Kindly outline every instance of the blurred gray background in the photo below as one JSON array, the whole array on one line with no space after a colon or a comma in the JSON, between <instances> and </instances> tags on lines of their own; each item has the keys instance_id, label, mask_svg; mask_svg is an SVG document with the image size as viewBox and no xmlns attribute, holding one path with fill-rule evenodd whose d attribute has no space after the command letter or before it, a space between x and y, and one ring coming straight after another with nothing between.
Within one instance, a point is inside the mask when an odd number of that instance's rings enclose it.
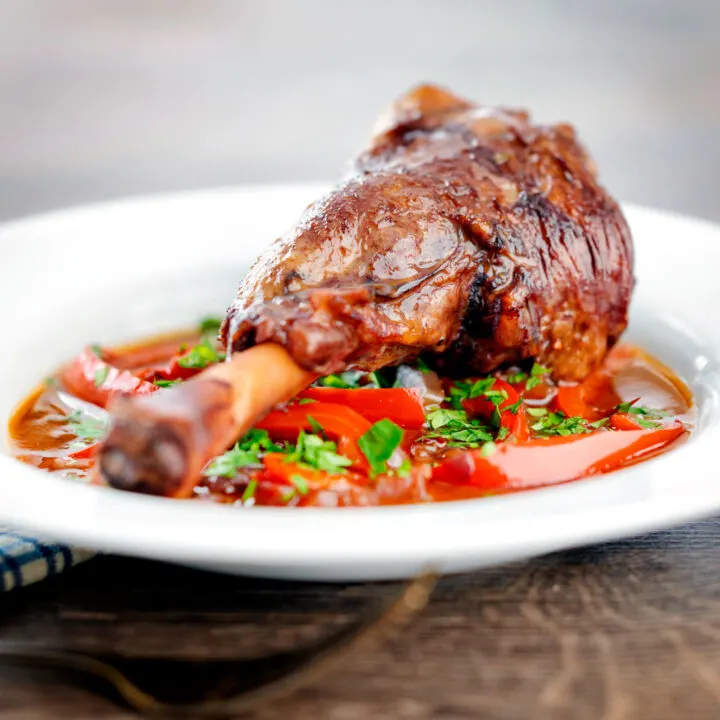
<instances>
[{"instance_id":1,"label":"blurred gray background","mask_svg":"<svg viewBox=\"0 0 720 720\"><path fill-rule=\"evenodd\" d=\"M366 0L362 2L304 0L0 0L0 220L68 205L135 194L251 182L333 179L366 139L375 117L393 97L419 81L435 80L481 102L529 107L543 121L568 120L576 125L599 165L604 182L621 198L720 220L720 0L529 0L484 2L465 0Z\"/></svg>"}]
</instances>

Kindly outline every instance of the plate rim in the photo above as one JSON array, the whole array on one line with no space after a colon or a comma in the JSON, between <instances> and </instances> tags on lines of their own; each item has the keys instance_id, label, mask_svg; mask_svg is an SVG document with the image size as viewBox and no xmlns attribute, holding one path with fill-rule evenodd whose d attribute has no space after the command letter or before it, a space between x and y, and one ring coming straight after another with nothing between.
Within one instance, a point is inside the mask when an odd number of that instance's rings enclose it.
<instances>
[{"instance_id":1,"label":"plate rim","mask_svg":"<svg viewBox=\"0 0 720 720\"><path fill-rule=\"evenodd\" d=\"M634 478L651 475L646 469L659 463L682 471L688 452L698 458L720 439L720 429L715 421L683 446L661 457L612 474L510 496L443 503L373 508L255 508L249 509L221 507L146 496L68 483L5 456L0 456L0 472L18 476L26 495L34 491L71 506L69 515L50 514L47 500L45 511L22 509L23 499L13 498L10 484L0 483L0 520L25 530L52 536L54 540L130 554L187 563L233 563L243 567L296 564L303 566L416 564L424 560L454 552L472 556L489 542L488 534L509 521L492 521L493 513L516 515L514 522L533 520L533 537L504 538L503 550L518 558L552 550L654 530L706 516L720 509L720 484L715 490L705 481L676 486L677 494L658 493L659 484L647 486L641 502L665 500L664 513L639 518L629 528L626 514L639 504L631 499L603 506L604 514L573 503L575 497L611 494ZM239 185L117 198L16 219L0 225L0 243L11 242L14 234L42 230L57 223L92 222L94 215L180 203L261 194L323 194L332 183L304 182ZM621 205L629 217L663 218L720 235L720 225L709 220L628 203ZM250 548L221 542L248 533L277 528L280 513L286 536L301 532L303 538L287 545L268 543ZM180 535L159 543L158 523L164 529L184 527L191 519L208 527L225 526L212 535L191 539ZM419 534L431 521L443 535L433 547L396 539L398 530L391 527L395 521ZM358 545L326 541L333 530L358 539L360 525L369 523L373 526L373 540ZM152 531L142 525L129 532L117 523L129 515L158 521ZM476 534L467 535L473 523L482 523ZM238 524L237 513L246 513L251 517ZM561 514L564 523L562 533L555 524ZM544 509L555 511L532 518ZM573 509L559 513L564 504Z\"/></svg>"}]
</instances>

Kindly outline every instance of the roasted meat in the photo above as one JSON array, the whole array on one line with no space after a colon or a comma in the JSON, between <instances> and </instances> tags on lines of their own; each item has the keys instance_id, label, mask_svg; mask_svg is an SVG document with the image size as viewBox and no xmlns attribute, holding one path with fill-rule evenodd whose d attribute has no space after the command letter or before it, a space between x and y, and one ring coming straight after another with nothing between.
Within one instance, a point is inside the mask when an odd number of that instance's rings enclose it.
<instances>
[{"instance_id":1,"label":"roasted meat","mask_svg":"<svg viewBox=\"0 0 720 720\"><path fill-rule=\"evenodd\" d=\"M526 112L478 107L438 87L422 86L398 100L383 119L368 149L359 156L350 177L308 209L292 231L276 241L245 276L220 332L231 354L230 360L177 387L146 397L120 397L110 406L114 425L101 451L99 467L106 480L114 486L166 495L187 496L204 464L264 415L275 403L284 402L319 375L348 368L373 369L412 360L421 353L446 374L486 373L500 366L535 361L549 367L557 380L581 380L595 368L625 328L633 281L633 254L630 234L619 207L597 182L594 166L568 125L533 126Z\"/></svg>"},{"instance_id":2,"label":"roasted meat","mask_svg":"<svg viewBox=\"0 0 720 720\"><path fill-rule=\"evenodd\" d=\"M597 182L594 166L569 125L533 126L526 112L478 107L438 87L422 86L403 97L392 107L367 150L358 157L350 177L311 207L293 230L279 239L244 278L222 329L223 337L234 352L262 342L280 343L305 368L322 374L348 367L372 369L409 360L425 351L448 373L484 373L503 365L533 359L552 368L556 379L581 380L595 367L625 329L633 281L633 250L629 231L618 205Z\"/></svg>"}]
</instances>

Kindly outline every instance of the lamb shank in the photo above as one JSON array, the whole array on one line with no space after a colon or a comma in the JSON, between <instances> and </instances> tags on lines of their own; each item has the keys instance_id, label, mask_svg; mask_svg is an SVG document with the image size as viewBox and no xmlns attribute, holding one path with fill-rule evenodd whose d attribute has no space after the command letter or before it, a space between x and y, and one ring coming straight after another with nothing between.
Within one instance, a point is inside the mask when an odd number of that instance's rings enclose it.
<instances>
[{"instance_id":1,"label":"lamb shank","mask_svg":"<svg viewBox=\"0 0 720 720\"><path fill-rule=\"evenodd\" d=\"M112 485L160 494L181 494L189 477L276 404L290 398L318 376L351 368L369 370L410 361L421 354L446 375L486 373L499 367L535 361L550 368L556 380L580 381L595 369L625 329L634 280L632 238L619 206L597 182L595 167L569 125L537 126L524 111L480 107L436 86L420 86L398 100L379 123L370 145L355 161L351 174L326 196L310 206L294 228L271 246L243 280L220 331L231 361L169 391L146 397L118 397L111 408L115 422L101 454L101 471ZM275 379L274 387L257 396L258 377Z\"/></svg>"}]
</instances>

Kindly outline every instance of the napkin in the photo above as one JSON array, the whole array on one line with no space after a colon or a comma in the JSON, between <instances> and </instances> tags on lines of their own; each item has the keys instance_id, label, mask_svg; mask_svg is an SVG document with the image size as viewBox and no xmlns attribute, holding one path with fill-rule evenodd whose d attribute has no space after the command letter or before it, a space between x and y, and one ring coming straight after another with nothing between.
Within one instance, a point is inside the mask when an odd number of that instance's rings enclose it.
<instances>
[{"instance_id":1,"label":"napkin","mask_svg":"<svg viewBox=\"0 0 720 720\"><path fill-rule=\"evenodd\" d=\"M5 527L0 527L0 593L28 585L59 573L93 556L91 551L73 548L36 537L32 537Z\"/></svg>"}]
</instances>

